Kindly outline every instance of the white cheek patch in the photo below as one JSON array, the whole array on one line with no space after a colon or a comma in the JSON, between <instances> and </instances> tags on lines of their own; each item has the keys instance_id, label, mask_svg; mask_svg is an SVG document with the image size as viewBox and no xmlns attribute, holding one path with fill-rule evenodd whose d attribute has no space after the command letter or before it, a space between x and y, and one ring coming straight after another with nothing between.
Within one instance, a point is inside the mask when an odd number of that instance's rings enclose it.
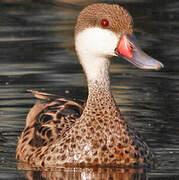
<instances>
[{"instance_id":1,"label":"white cheek patch","mask_svg":"<svg viewBox=\"0 0 179 180\"><path fill-rule=\"evenodd\" d=\"M76 46L78 50L87 52L97 56L114 56L114 51L117 46L117 44L119 40L119 36L115 33L107 29L103 29L98 27L93 27L91 28L87 28L81 32L78 33L76 39Z\"/></svg>"}]
</instances>

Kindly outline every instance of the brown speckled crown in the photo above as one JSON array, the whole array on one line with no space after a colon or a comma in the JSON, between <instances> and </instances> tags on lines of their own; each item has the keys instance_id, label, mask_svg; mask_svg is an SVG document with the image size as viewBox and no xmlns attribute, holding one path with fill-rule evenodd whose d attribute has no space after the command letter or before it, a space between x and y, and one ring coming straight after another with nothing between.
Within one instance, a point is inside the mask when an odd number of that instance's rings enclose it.
<instances>
[{"instance_id":1,"label":"brown speckled crown","mask_svg":"<svg viewBox=\"0 0 179 180\"><path fill-rule=\"evenodd\" d=\"M120 6L116 4L108 4L98 3L100 4L95 4L87 6L87 7L82 10L78 17L77 23L75 29L75 34L89 27L100 27L104 28L101 25L101 20L103 19L107 19L109 22L109 26L105 28L107 28L114 32L118 33L122 33L126 32L130 34L133 32L133 21L131 16L127 10Z\"/></svg>"}]
</instances>

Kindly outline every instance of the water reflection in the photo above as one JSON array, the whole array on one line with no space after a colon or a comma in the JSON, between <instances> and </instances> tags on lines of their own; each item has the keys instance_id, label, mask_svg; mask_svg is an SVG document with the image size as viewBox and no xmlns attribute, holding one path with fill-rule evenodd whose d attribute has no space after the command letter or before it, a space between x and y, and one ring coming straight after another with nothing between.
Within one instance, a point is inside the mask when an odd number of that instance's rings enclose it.
<instances>
[{"instance_id":1,"label":"water reflection","mask_svg":"<svg viewBox=\"0 0 179 180\"><path fill-rule=\"evenodd\" d=\"M56 179L61 180L65 179L66 180L112 180L147 180L146 174L142 172L144 170L140 169L137 169L139 170L134 169L108 168L57 168L55 169L49 169L38 171L28 171L25 173L25 177L29 180L40 180L45 178L47 180L54 180Z\"/></svg>"}]
</instances>

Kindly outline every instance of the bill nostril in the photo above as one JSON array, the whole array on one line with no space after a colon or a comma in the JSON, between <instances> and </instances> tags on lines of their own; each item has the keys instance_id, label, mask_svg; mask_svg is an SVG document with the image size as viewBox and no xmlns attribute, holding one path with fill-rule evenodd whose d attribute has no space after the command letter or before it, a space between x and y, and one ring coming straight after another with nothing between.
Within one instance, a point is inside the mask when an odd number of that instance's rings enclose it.
<instances>
[{"instance_id":1,"label":"bill nostril","mask_svg":"<svg viewBox=\"0 0 179 180\"><path fill-rule=\"evenodd\" d=\"M117 49L116 47L114 51L117 56L119 56L120 55L118 51L118 47Z\"/></svg>"}]
</instances>

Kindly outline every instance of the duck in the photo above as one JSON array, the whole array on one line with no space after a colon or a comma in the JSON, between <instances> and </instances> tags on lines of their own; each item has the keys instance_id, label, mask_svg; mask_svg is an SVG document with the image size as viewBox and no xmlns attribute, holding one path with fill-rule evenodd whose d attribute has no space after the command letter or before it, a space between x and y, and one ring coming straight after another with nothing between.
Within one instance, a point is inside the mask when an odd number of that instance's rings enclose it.
<instances>
[{"instance_id":1,"label":"duck","mask_svg":"<svg viewBox=\"0 0 179 180\"><path fill-rule=\"evenodd\" d=\"M103 167L141 167L153 164L155 158L149 147L135 131L134 129L129 126L122 116L120 111L116 105L114 98L111 91L109 74L110 62L111 57L122 58L128 61L140 69L145 69L158 70L164 67L162 63L152 58L143 51L137 43L134 33L134 25L132 17L128 11L118 4L97 3L86 6L80 13L78 17L74 32L75 47L77 56L87 78L88 90L88 95L86 103L77 102L56 96L48 93L31 90L34 95L41 100L36 103L29 112L26 119L26 125L18 140L16 151L16 157L17 161L27 163L34 167L56 167L60 166L77 167L94 167L98 166Z\"/></svg>"}]
</instances>

